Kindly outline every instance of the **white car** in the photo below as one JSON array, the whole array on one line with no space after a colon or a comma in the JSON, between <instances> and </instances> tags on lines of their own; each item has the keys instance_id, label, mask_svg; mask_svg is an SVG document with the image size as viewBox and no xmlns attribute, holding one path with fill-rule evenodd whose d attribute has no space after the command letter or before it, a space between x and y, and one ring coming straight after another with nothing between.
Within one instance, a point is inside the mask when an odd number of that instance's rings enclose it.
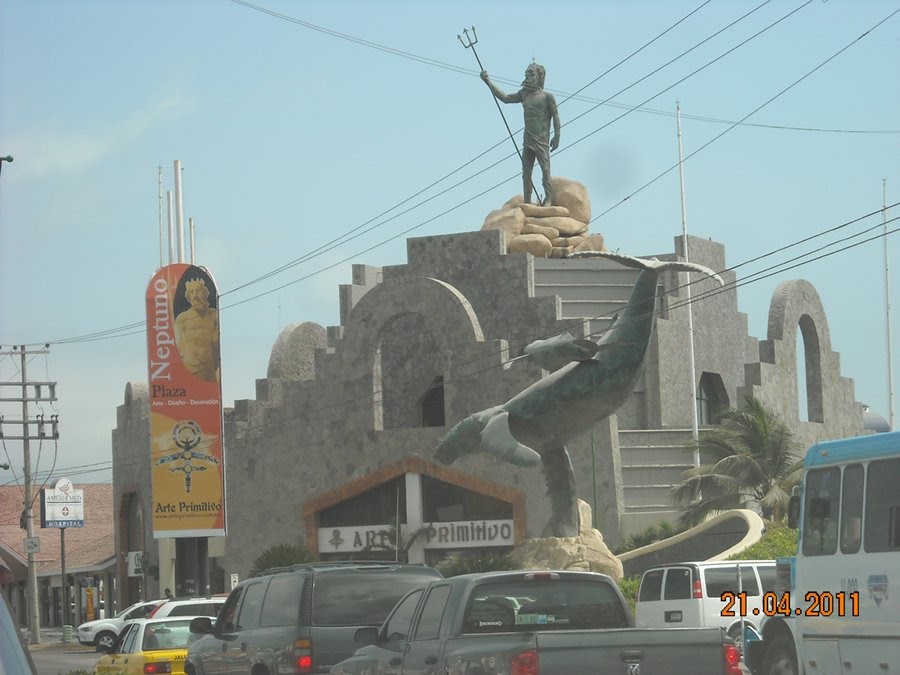
<instances>
[{"instance_id":1,"label":"white car","mask_svg":"<svg viewBox=\"0 0 900 675\"><path fill-rule=\"evenodd\" d=\"M148 618L159 618L181 616L206 616L215 618L227 599L227 594L208 597L176 598L165 601L149 613Z\"/></svg>"},{"instance_id":2,"label":"white car","mask_svg":"<svg viewBox=\"0 0 900 675\"><path fill-rule=\"evenodd\" d=\"M126 622L133 619L144 618L165 602L165 598L155 600L138 602L126 608L115 617L100 619L83 623L77 627L75 633L78 640L81 644L95 646L98 651L111 649Z\"/></svg>"}]
</instances>

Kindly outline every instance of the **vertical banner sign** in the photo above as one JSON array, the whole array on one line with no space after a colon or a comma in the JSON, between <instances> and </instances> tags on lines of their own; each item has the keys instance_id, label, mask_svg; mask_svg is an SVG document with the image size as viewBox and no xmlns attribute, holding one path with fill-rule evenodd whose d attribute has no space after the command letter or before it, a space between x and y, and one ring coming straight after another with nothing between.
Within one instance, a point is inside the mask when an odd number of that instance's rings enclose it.
<instances>
[{"instance_id":1,"label":"vertical banner sign","mask_svg":"<svg viewBox=\"0 0 900 675\"><path fill-rule=\"evenodd\" d=\"M225 536L224 462L222 443L222 416L219 329L216 286L210 274L204 268L177 262L161 268L150 280L146 295L150 413L153 528L155 538Z\"/></svg>"}]
</instances>

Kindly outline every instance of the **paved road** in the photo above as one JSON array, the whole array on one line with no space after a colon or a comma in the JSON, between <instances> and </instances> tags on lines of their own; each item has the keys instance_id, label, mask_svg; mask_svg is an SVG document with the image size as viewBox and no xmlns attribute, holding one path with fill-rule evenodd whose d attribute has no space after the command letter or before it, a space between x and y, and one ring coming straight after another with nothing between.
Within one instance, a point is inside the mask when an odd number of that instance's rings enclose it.
<instances>
[{"instance_id":1,"label":"paved road","mask_svg":"<svg viewBox=\"0 0 900 675\"><path fill-rule=\"evenodd\" d=\"M96 652L93 648L80 645L77 641L69 643L63 643L61 630L49 628L41 630L41 643L29 647L39 675L65 675L74 671L81 671L91 673L94 665L102 655Z\"/></svg>"},{"instance_id":2,"label":"paved road","mask_svg":"<svg viewBox=\"0 0 900 675\"><path fill-rule=\"evenodd\" d=\"M101 656L91 648L80 645L76 642L67 644L61 643L61 634L52 633L48 634L42 631L42 645L32 645L31 652L39 675L66 675L73 671L93 672L93 666ZM742 666L743 672L749 675L749 671Z\"/></svg>"},{"instance_id":3,"label":"paved road","mask_svg":"<svg viewBox=\"0 0 900 675\"><path fill-rule=\"evenodd\" d=\"M95 664L101 655L90 649L68 645L55 645L44 647L38 646L32 649L32 657L35 663L38 675L66 675L73 671L81 671L91 673Z\"/></svg>"}]
</instances>

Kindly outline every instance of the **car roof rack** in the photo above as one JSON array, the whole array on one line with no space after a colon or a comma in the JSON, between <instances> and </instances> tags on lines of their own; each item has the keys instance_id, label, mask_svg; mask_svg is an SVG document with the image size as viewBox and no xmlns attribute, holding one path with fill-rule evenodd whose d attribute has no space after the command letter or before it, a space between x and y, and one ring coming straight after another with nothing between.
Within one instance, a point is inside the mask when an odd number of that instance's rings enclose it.
<instances>
[{"instance_id":1,"label":"car roof rack","mask_svg":"<svg viewBox=\"0 0 900 675\"><path fill-rule=\"evenodd\" d=\"M427 567L422 563L408 563L396 561L374 560L348 560L344 561L317 561L269 568L252 576L256 577L271 574L308 569L313 570L324 568L335 567L351 568L355 566L362 566L371 567L378 566L387 568L388 567L404 566L411 567Z\"/></svg>"}]
</instances>

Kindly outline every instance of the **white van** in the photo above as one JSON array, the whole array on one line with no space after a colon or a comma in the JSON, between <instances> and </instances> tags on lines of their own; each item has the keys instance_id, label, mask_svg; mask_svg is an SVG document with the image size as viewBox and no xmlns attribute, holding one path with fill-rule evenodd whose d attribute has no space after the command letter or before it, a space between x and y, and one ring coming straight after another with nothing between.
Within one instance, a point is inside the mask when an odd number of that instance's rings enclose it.
<instances>
[{"instance_id":1,"label":"white van","mask_svg":"<svg viewBox=\"0 0 900 675\"><path fill-rule=\"evenodd\" d=\"M643 573L636 605L635 619L637 627L723 627L742 650L741 617L742 613L745 625L757 631L764 616L762 602L763 594L775 590L776 568L774 560L743 560L733 561L676 563L650 568Z\"/></svg>"}]
</instances>

